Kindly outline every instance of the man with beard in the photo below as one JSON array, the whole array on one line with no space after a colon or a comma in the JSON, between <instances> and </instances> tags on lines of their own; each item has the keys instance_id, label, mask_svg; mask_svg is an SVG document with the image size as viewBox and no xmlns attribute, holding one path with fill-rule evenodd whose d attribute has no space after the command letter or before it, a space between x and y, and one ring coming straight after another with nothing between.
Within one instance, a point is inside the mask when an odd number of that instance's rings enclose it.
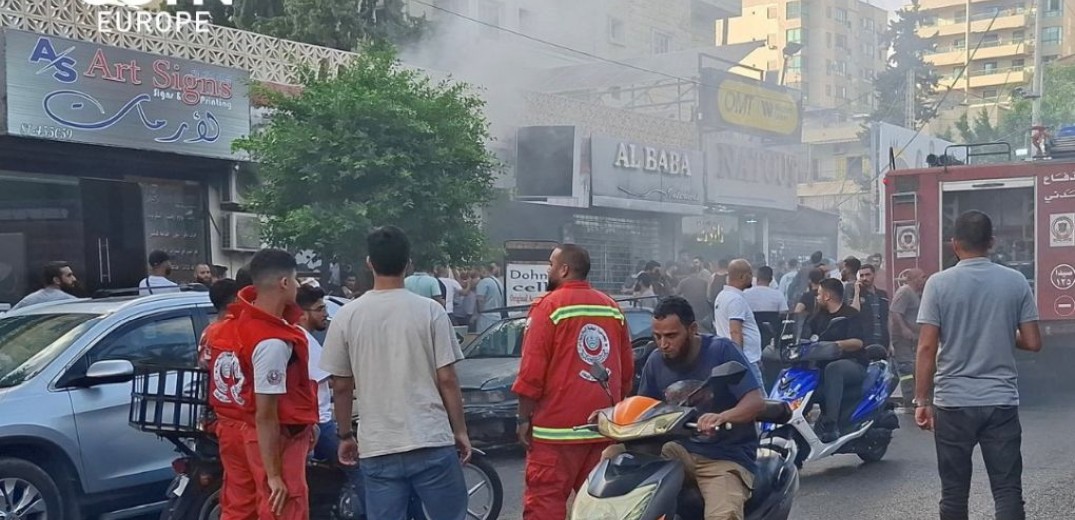
<instances>
[{"instance_id":1,"label":"man with beard","mask_svg":"<svg viewBox=\"0 0 1075 520\"><path fill-rule=\"evenodd\" d=\"M702 413L697 422L699 435L689 439L666 443L662 448L662 456L681 461L685 466L688 480L696 481L703 497L706 519L743 519L744 505L751 493L758 441L754 422L765 406L760 384L753 371L747 370L738 382L715 391L712 402L702 405L701 409L724 410L717 413ZM650 356L642 372L638 394L660 400L676 401L680 399L665 395L673 384L682 381L706 381L714 367L733 360L749 368L750 362L731 340L700 334L691 305L680 296L661 299L653 314L652 329L659 353ZM608 448L604 455L610 458L623 451L622 445ZM731 429L714 436L718 428L731 423Z\"/></svg>"},{"instance_id":2,"label":"man with beard","mask_svg":"<svg viewBox=\"0 0 1075 520\"><path fill-rule=\"evenodd\" d=\"M803 336L821 342L820 348L837 348L842 357L825 365L822 381L822 415L816 428L820 441L827 443L836 440L839 436L841 427L851 413L844 405L858 398L866 373L867 359L863 351L862 331L858 312L844 303L843 284L839 279L827 278L819 283L816 310L807 322Z\"/></svg>"},{"instance_id":3,"label":"man with beard","mask_svg":"<svg viewBox=\"0 0 1075 520\"><path fill-rule=\"evenodd\" d=\"M588 252L578 245L565 244L556 248L550 256L548 272L548 293L532 303L523 337L522 356L518 377L511 390L519 397L517 435L527 452L523 519L528 520L563 520L567 514L567 501L571 493L582 485L608 443L602 436L590 431L575 431L573 427L585 424L592 411L609 406L609 397L589 371L595 364L602 364L610 374L608 387L615 402L623 399L631 389L634 373L630 334L624 316L615 301L591 287L587 280L591 265Z\"/></svg>"},{"instance_id":4,"label":"man with beard","mask_svg":"<svg viewBox=\"0 0 1075 520\"><path fill-rule=\"evenodd\" d=\"M194 283L198 283L203 285L207 288L211 286L214 281L214 277L211 268L208 264L197 264L194 273Z\"/></svg>"},{"instance_id":5,"label":"man with beard","mask_svg":"<svg viewBox=\"0 0 1075 520\"><path fill-rule=\"evenodd\" d=\"M43 288L29 294L16 304L11 310L15 310L19 308L46 302L73 299L77 298L69 293L76 288L77 280L69 263L61 261L54 261L46 264L43 271Z\"/></svg>"},{"instance_id":6,"label":"man with beard","mask_svg":"<svg viewBox=\"0 0 1075 520\"><path fill-rule=\"evenodd\" d=\"M150 253L148 257L149 271L148 276L140 281L138 286L140 295L159 294L180 291L179 286L168 278L172 271L171 258L166 252L159 250L155 250Z\"/></svg>"}]
</instances>

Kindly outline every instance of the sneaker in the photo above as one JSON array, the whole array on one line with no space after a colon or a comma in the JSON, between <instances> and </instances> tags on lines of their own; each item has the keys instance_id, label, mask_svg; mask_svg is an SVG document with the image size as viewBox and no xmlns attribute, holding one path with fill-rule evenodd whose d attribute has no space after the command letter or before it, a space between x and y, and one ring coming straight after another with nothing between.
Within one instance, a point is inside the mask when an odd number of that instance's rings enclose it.
<instances>
[{"instance_id":1,"label":"sneaker","mask_svg":"<svg viewBox=\"0 0 1075 520\"><path fill-rule=\"evenodd\" d=\"M815 430L820 441L827 444L839 439L839 432L835 423L833 422L822 420L818 424Z\"/></svg>"}]
</instances>

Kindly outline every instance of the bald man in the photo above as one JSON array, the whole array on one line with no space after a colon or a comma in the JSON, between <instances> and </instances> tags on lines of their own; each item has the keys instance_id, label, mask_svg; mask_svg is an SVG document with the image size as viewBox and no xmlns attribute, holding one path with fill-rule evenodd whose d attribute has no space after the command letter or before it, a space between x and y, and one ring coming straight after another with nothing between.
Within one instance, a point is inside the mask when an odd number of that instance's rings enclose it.
<instances>
[{"instance_id":1,"label":"bald man","mask_svg":"<svg viewBox=\"0 0 1075 520\"><path fill-rule=\"evenodd\" d=\"M896 292L890 305L889 324L894 359L897 365L900 376L900 383L903 396L904 406L907 410L913 410L912 399L914 395L914 364L919 333L919 327L917 320L922 293L928 276L920 269L910 269L904 275L902 280L903 284Z\"/></svg>"},{"instance_id":2,"label":"bald man","mask_svg":"<svg viewBox=\"0 0 1075 520\"><path fill-rule=\"evenodd\" d=\"M764 388L761 367L761 335L752 310L742 291L752 286L753 270L749 262L744 259L735 259L728 266L727 283L714 301L714 328L716 336L732 339L742 350L757 378Z\"/></svg>"}]
</instances>

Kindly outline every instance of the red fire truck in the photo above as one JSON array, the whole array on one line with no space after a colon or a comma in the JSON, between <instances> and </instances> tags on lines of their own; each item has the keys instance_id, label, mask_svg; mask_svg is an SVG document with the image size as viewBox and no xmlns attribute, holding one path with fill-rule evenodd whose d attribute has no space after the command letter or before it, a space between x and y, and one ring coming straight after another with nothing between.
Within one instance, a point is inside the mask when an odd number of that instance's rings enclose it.
<instances>
[{"instance_id":1,"label":"red fire truck","mask_svg":"<svg viewBox=\"0 0 1075 520\"><path fill-rule=\"evenodd\" d=\"M904 271L915 267L933 273L952 266L957 261L950 246L955 219L963 212L974 209L987 213L993 221L995 238L993 261L1010 267L1024 274L1035 291L1044 334L1075 333L1075 178L1075 158L982 165L961 165L891 171L885 177L886 264L893 278L891 287L899 287Z\"/></svg>"}]
</instances>

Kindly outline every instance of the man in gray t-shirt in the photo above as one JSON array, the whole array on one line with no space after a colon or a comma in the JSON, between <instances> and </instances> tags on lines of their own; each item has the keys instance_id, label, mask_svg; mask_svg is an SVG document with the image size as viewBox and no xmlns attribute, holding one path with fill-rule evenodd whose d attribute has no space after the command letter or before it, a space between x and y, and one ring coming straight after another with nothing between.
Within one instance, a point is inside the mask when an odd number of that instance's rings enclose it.
<instances>
[{"instance_id":1,"label":"man in gray t-shirt","mask_svg":"<svg viewBox=\"0 0 1075 520\"><path fill-rule=\"evenodd\" d=\"M504 290L499 278L499 267L494 263L487 266L482 266L481 271L482 276L476 287L478 312L476 332L480 334L490 327L502 318L502 314L498 312L486 312L491 309L501 308L505 306Z\"/></svg>"},{"instance_id":2,"label":"man in gray t-shirt","mask_svg":"<svg viewBox=\"0 0 1075 520\"><path fill-rule=\"evenodd\" d=\"M916 373L915 419L920 428L934 430L942 489L940 519L967 519L973 449L979 444L990 477L997 519L1024 519L1025 515L1022 497L1021 429L1018 414L1019 396L1014 348L1036 352L1042 347L1034 296L1025 277L1017 271L992 263L987 256L993 244L992 224L988 216L978 211L968 211L956 220L952 245L960 262L955 266L930 278L925 286L917 321L920 326Z\"/></svg>"}]
</instances>

